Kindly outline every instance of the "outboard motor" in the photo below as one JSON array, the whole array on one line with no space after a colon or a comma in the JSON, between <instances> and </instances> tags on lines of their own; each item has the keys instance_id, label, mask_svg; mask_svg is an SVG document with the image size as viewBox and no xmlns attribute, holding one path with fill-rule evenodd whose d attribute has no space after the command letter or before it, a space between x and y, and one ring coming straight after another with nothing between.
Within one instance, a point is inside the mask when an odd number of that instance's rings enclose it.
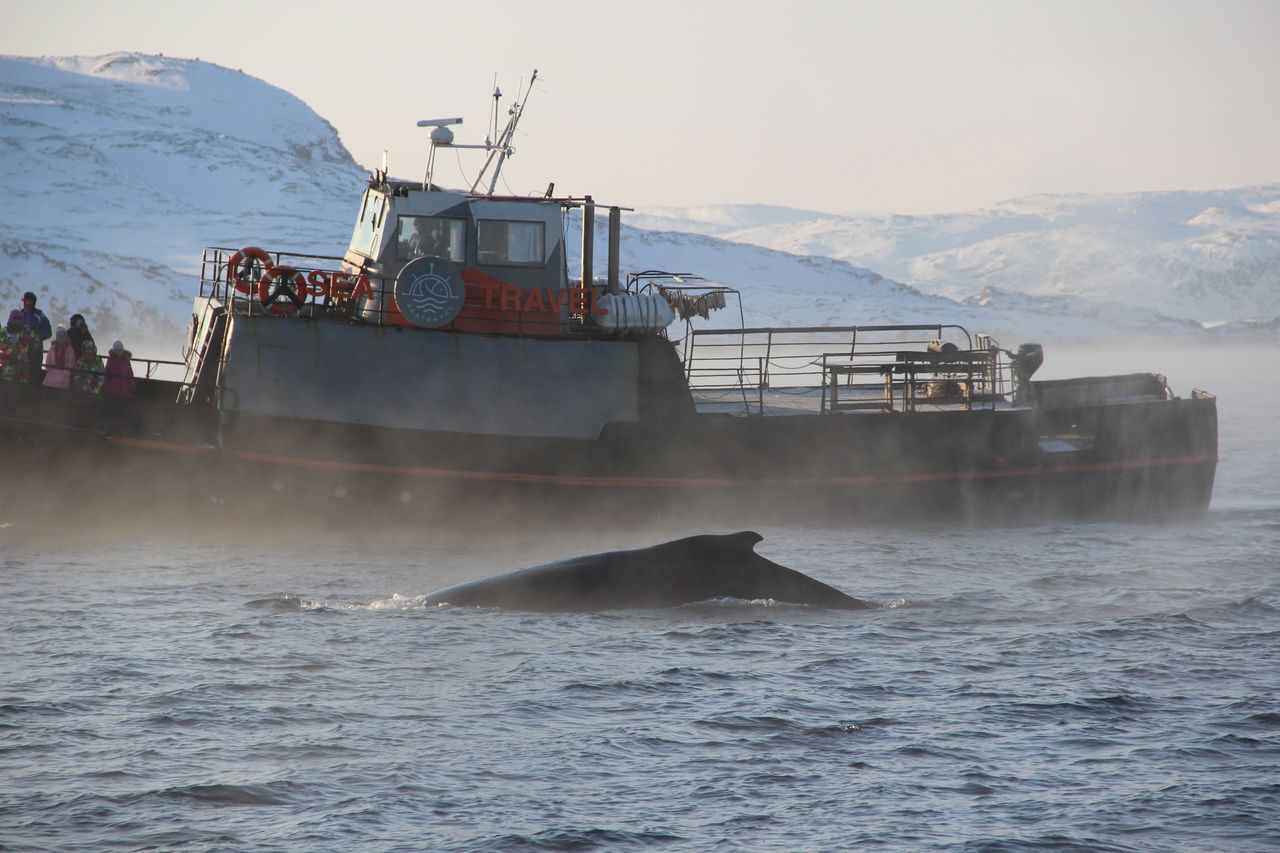
<instances>
[{"instance_id":1,"label":"outboard motor","mask_svg":"<svg viewBox=\"0 0 1280 853\"><path fill-rule=\"evenodd\" d=\"M1013 404L1020 406L1034 406L1036 401L1034 388L1030 379L1043 363L1043 347L1036 343L1024 343L1019 346L1016 352L1009 352L1015 383Z\"/></svg>"}]
</instances>

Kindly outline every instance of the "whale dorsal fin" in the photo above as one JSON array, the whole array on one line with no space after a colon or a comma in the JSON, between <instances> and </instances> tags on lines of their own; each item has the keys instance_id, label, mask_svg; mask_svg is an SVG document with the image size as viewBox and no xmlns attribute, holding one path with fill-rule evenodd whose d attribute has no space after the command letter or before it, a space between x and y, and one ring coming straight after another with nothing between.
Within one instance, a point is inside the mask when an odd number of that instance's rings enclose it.
<instances>
[{"instance_id":1,"label":"whale dorsal fin","mask_svg":"<svg viewBox=\"0 0 1280 853\"><path fill-rule=\"evenodd\" d=\"M724 538L730 540L736 545L743 548L748 551L753 551L755 546L765 538L757 532L748 530L731 534L727 534Z\"/></svg>"}]
</instances>

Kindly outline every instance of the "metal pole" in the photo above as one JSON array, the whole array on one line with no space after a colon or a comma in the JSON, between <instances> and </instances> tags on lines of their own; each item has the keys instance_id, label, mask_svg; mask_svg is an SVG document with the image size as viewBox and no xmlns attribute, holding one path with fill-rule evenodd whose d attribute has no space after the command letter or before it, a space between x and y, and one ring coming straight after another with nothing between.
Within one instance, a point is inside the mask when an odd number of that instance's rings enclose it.
<instances>
[{"instance_id":1,"label":"metal pole","mask_svg":"<svg viewBox=\"0 0 1280 853\"><path fill-rule=\"evenodd\" d=\"M608 284L607 289L609 294L616 294L620 293L619 270L620 262L619 258L620 244L620 208L612 205L609 209L608 234Z\"/></svg>"},{"instance_id":2,"label":"metal pole","mask_svg":"<svg viewBox=\"0 0 1280 853\"><path fill-rule=\"evenodd\" d=\"M593 198L589 195L584 198L582 225L581 287L583 291L583 305L587 304L587 298L586 293L591 286L593 275L593 250L595 207Z\"/></svg>"},{"instance_id":3,"label":"metal pole","mask_svg":"<svg viewBox=\"0 0 1280 853\"><path fill-rule=\"evenodd\" d=\"M767 338L765 359L763 368L764 374L762 378L763 383L767 386L769 382L769 372L771 357L773 330L771 329L768 334Z\"/></svg>"}]
</instances>

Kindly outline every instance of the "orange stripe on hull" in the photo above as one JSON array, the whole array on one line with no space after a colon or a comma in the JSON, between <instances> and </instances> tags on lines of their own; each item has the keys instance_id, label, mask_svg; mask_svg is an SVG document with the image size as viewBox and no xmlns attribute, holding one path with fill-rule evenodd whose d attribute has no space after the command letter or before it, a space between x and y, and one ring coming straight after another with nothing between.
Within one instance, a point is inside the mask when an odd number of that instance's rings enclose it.
<instances>
[{"instance_id":1,"label":"orange stripe on hull","mask_svg":"<svg viewBox=\"0 0 1280 853\"><path fill-rule=\"evenodd\" d=\"M215 448L208 446L191 445L143 439L137 439L115 436L107 436L106 442L114 445L177 453L187 455L202 455L214 452Z\"/></svg>"},{"instance_id":2,"label":"orange stripe on hull","mask_svg":"<svg viewBox=\"0 0 1280 853\"><path fill-rule=\"evenodd\" d=\"M1115 471L1217 463L1218 459L1214 454L1187 455L1157 458L957 472L927 472L889 476L877 475L860 475L802 478L765 478L755 479L573 476L563 475L394 466L286 456L249 451L234 451L235 456L244 461L323 471L378 474L425 479L446 479L588 487L673 488L726 488L747 485L778 487L871 486L907 483L924 483ZM198 455L214 452L213 448L150 440L108 437L108 443L135 448Z\"/></svg>"}]
</instances>

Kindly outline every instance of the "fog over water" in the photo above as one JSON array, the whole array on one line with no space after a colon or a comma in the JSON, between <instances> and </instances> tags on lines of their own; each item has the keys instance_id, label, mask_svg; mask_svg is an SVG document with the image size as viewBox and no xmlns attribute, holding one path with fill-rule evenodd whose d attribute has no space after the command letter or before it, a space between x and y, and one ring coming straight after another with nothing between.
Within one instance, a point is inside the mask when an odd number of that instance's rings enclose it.
<instances>
[{"instance_id":1,"label":"fog over water","mask_svg":"<svg viewBox=\"0 0 1280 853\"><path fill-rule=\"evenodd\" d=\"M1085 346L1055 343L1046 345L1046 359L1036 378L1054 379L1075 376L1152 372L1164 374L1174 394L1187 398L1195 388L1217 395L1220 459L1211 510L1242 509L1280 511L1280 450L1280 340L1211 344L1132 344L1105 342Z\"/></svg>"},{"instance_id":2,"label":"fog over water","mask_svg":"<svg viewBox=\"0 0 1280 853\"><path fill-rule=\"evenodd\" d=\"M669 610L567 615L427 608L422 596L446 584L594 550L643 545L702 530L684 519L645 529L437 530L425 517L416 529L355 533L220 524L210 515L199 533L115 538L90 529L32 531L10 523L0 531L0 845L9 848L282 848L545 849L646 846L805 849L878 845L900 849L1077 845L1087 849L1271 849L1280 844L1280 490L1280 386L1276 345L1158 349L1047 345L1043 378L1158 370L1181 397L1196 387L1218 394L1222 459L1209 513L1145 523L1051 521L1009 526L763 526L758 553L880 605L867 612L835 612L763 602L720 601Z\"/></svg>"}]
</instances>

